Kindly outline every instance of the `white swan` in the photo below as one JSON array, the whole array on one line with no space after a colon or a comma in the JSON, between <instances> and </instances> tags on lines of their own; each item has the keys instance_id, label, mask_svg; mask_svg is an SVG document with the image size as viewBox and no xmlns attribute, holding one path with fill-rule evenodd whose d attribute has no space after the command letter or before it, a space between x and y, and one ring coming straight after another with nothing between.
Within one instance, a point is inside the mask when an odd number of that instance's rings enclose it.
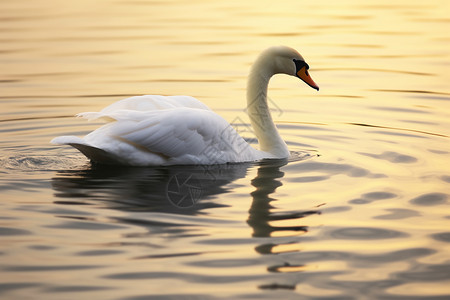
<instances>
[{"instance_id":1,"label":"white swan","mask_svg":"<svg viewBox=\"0 0 450 300\"><path fill-rule=\"evenodd\" d=\"M94 162L100 163L139 166L198 164L216 164L254 161L266 158L286 158L290 156L287 146L279 134L272 120L267 102L267 89L270 78L275 74L282 73L300 78L310 86L318 90L319 88L310 77L308 71L309 67L299 53L293 49L283 46L267 48L258 58L252 67L248 80L247 91L247 109L254 132L259 142L259 150L254 149L233 129L229 123L198 100L189 96L162 96L154 95L136 96L116 102L97 112L87 112L76 115L90 120L103 119L108 123L82 138L71 136L62 136L54 138L50 143L57 144L67 144L76 148Z\"/></svg>"}]
</instances>

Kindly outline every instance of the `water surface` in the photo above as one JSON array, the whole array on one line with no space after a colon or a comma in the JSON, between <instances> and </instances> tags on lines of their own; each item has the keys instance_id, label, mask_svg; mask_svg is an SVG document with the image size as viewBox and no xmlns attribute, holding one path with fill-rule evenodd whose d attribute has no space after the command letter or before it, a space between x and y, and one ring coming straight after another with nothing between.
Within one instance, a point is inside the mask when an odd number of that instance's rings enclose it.
<instances>
[{"instance_id":1,"label":"water surface","mask_svg":"<svg viewBox=\"0 0 450 300\"><path fill-rule=\"evenodd\" d=\"M0 83L1 93L0 186L2 198L0 205L0 298L5 299L180 299L426 299L448 299L450 295L450 167L449 158L450 117L448 5L446 1L312 1L83 1L63 4L45 0L18 1L0 3ZM245 138L253 138L244 106L246 74L259 51L279 43L299 49L311 67L310 73L322 89L318 93L294 78L278 75L271 82L269 94L273 117L288 145L301 159L235 165L146 168L96 167L74 149L48 144L57 135L84 135L100 125L72 117L79 112L97 110L125 97L143 94L194 95L228 120Z\"/></svg>"}]
</instances>

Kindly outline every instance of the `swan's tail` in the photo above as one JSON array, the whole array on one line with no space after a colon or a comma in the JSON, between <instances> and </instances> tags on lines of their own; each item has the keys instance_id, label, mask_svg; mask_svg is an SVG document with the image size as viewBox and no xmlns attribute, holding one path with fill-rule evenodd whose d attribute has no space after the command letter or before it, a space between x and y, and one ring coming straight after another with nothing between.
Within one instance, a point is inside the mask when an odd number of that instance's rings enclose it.
<instances>
[{"instance_id":1,"label":"swan's tail","mask_svg":"<svg viewBox=\"0 0 450 300\"><path fill-rule=\"evenodd\" d=\"M119 158L112 154L106 151L99 148L94 147L88 144L82 139L78 137L74 136L61 136L55 138L50 142L53 144L63 144L72 146L78 150L93 162L104 164L116 164L121 161Z\"/></svg>"}]
</instances>

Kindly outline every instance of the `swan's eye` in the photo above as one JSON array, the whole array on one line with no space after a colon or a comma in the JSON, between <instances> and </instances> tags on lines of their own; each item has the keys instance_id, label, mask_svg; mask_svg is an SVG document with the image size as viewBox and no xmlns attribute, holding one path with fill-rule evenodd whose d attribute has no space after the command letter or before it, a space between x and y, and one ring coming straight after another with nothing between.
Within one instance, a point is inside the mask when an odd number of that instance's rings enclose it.
<instances>
[{"instance_id":1,"label":"swan's eye","mask_svg":"<svg viewBox=\"0 0 450 300\"><path fill-rule=\"evenodd\" d=\"M293 59L294 62L296 66L296 73L304 67L306 67L306 71L307 70L309 69L309 66L305 61L301 60Z\"/></svg>"}]
</instances>

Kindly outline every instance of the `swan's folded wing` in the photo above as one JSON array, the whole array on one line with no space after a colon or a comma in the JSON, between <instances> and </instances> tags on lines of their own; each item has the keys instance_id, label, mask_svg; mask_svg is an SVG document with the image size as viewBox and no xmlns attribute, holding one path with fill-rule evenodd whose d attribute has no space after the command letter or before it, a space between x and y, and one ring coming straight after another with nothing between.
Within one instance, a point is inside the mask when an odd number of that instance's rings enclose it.
<instances>
[{"instance_id":1,"label":"swan's folded wing","mask_svg":"<svg viewBox=\"0 0 450 300\"><path fill-rule=\"evenodd\" d=\"M172 160L182 157L185 159L190 156L194 160L198 159L201 164L206 159L205 154L215 155L218 162L231 159L223 156L238 155L233 153L234 148L247 144L223 118L211 111L207 110L183 107L156 111L141 112L135 111L116 111L108 116L118 121L106 125L85 137L86 141L95 146L106 150L110 147L115 147L120 143L125 143L133 146L141 151L147 151ZM110 152L118 152L115 148Z\"/></svg>"}]
</instances>

